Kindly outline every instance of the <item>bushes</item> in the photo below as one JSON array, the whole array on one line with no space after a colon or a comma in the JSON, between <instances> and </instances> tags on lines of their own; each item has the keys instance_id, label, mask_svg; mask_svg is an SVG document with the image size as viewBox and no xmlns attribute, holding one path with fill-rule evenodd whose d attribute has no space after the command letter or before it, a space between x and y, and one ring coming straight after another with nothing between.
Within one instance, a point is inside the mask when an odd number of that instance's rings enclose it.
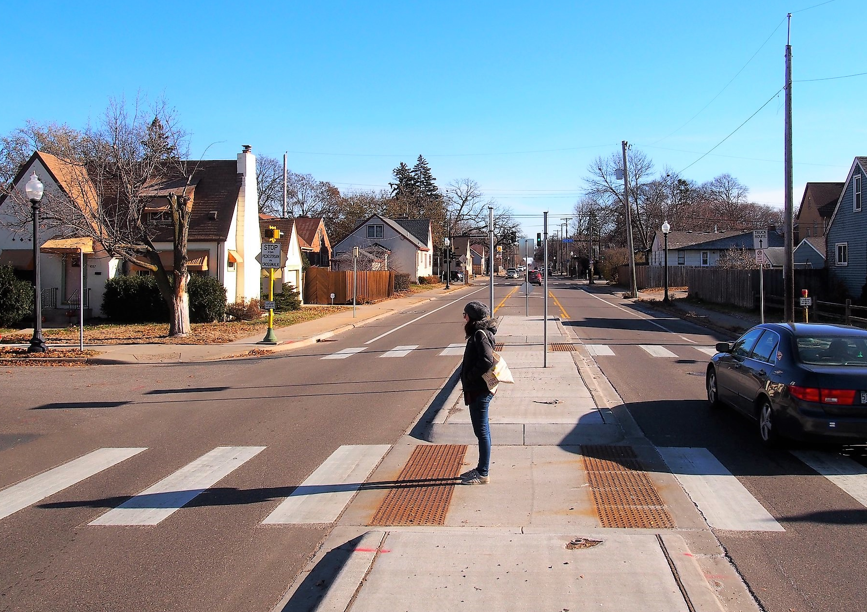
<instances>
[{"instance_id":1,"label":"bushes","mask_svg":"<svg viewBox=\"0 0 867 612\"><path fill-rule=\"evenodd\" d=\"M249 301L243 300L226 305L226 314L233 319L243 321L250 321L261 317L263 311L260 306L260 301L254 298Z\"/></svg>"},{"instance_id":2,"label":"bushes","mask_svg":"<svg viewBox=\"0 0 867 612\"><path fill-rule=\"evenodd\" d=\"M216 321L221 321L225 318L227 303L226 290L217 278L198 275L193 275L190 279L188 286L190 317L191 322L198 323L208 323Z\"/></svg>"},{"instance_id":3,"label":"bushes","mask_svg":"<svg viewBox=\"0 0 867 612\"><path fill-rule=\"evenodd\" d=\"M396 273L394 281L394 291L397 292L408 291L410 287L410 275L403 273Z\"/></svg>"},{"instance_id":4,"label":"bushes","mask_svg":"<svg viewBox=\"0 0 867 612\"><path fill-rule=\"evenodd\" d=\"M32 284L17 278L11 266L0 266L0 327L8 327L14 325L27 316L32 315L34 292Z\"/></svg>"},{"instance_id":5,"label":"bushes","mask_svg":"<svg viewBox=\"0 0 867 612\"><path fill-rule=\"evenodd\" d=\"M167 322L169 318L168 308L159 291L155 278L151 276L120 276L111 279L106 283L102 306L102 312L109 320L121 322Z\"/></svg>"},{"instance_id":6,"label":"bushes","mask_svg":"<svg viewBox=\"0 0 867 612\"><path fill-rule=\"evenodd\" d=\"M293 311L301 309L301 298L297 289L290 283L286 283L282 285L282 293L274 295L275 311Z\"/></svg>"},{"instance_id":7,"label":"bushes","mask_svg":"<svg viewBox=\"0 0 867 612\"><path fill-rule=\"evenodd\" d=\"M436 284L440 283L440 280L437 276L432 275L428 276L420 276L418 279L419 284L425 285L426 284Z\"/></svg>"}]
</instances>

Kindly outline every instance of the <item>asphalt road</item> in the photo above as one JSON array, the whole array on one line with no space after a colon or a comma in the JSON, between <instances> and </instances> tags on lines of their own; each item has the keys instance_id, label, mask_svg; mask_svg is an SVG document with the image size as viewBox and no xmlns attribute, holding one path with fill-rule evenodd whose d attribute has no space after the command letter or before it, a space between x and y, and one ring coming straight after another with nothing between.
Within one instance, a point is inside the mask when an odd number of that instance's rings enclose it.
<instances>
[{"instance_id":1,"label":"asphalt road","mask_svg":"<svg viewBox=\"0 0 867 612\"><path fill-rule=\"evenodd\" d=\"M336 340L268 358L199 365L107 366L84 368L0 368L0 437L0 490L101 448L147 448L140 453L0 520L0 610L138 610L208 611L271 610L327 534L328 525L261 525L263 519L339 446L347 444L395 444L459 364L460 356L439 356L450 343L463 343L462 307L470 291L482 299L487 291L477 289L458 293L337 336ZM159 524L146 526L89 525L108 511L218 447L228 446L265 448ZM389 349L418 345L403 358L381 358ZM343 349L365 348L347 359L321 359Z\"/></svg>"}]
</instances>

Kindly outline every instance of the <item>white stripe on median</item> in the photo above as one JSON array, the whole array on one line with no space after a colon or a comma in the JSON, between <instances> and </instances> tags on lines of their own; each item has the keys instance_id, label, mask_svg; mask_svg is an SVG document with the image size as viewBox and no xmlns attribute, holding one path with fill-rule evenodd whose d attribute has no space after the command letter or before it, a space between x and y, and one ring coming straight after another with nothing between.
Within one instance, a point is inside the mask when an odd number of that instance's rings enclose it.
<instances>
[{"instance_id":1,"label":"white stripe on median","mask_svg":"<svg viewBox=\"0 0 867 612\"><path fill-rule=\"evenodd\" d=\"M833 483L867 508L867 468L851 459L830 453L815 451L790 451L803 462Z\"/></svg>"},{"instance_id":2,"label":"white stripe on median","mask_svg":"<svg viewBox=\"0 0 867 612\"><path fill-rule=\"evenodd\" d=\"M359 348L351 348L343 349L333 354L328 355L321 358L322 359L345 359L353 355L364 351L368 347L361 347Z\"/></svg>"},{"instance_id":3,"label":"white stripe on median","mask_svg":"<svg viewBox=\"0 0 867 612\"><path fill-rule=\"evenodd\" d=\"M586 347L591 356L614 356L614 353L610 347L606 345L591 345L586 345Z\"/></svg>"},{"instance_id":4,"label":"white stripe on median","mask_svg":"<svg viewBox=\"0 0 867 612\"><path fill-rule=\"evenodd\" d=\"M403 357L409 354L414 349L418 348L418 345L407 345L403 346L397 346L380 356L386 358L390 358Z\"/></svg>"},{"instance_id":5,"label":"white stripe on median","mask_svg":"<svg viewBox=\"0 0 867 612\"><path fill-rule=\"evenodd\" d=\"M439 353L439 356L462 356L464 352L466 345L465 343L454 343L447 345L449 346Z\"/></svg>"},{"instance_id":6,"label":"white stripe on median","mask_svg":"<svg viewBox=\"0 0 867 612\"><path fill-rule=\"evenodd\" d=\"M324 462L286 499L264 520L262 524L295 524L330 523L335 521L360 487L380 462L390 447L389 445L345 445L340 447Z\"/></svg>"},{"instance_id":7,"label":"white stripe on median","mask_svg":"<svg viewBox=\"0 0 867 612\"><path fill-rule=\"evenodd\" d=\"M668 466L701 512L710 526L718 529L738 531L786 531L732 474L706 448L657 447L659 452Z\"/></svg>"},{"instance_id":8,"label":"white stripe on median","mask_svg":"<svg viewBox=\"0 0 867 612\"><path fill-rule=\"evenodd\" d=\"M135 496L90 523L90 525L156 525L260 452L267 447L218 447Z\"/></svg>"},{"instance_id":9,"label":"white stripe on median","mask_svg":"<svg viewBox=\"0 0 867 612\"><path fill-rule=\"evenodd\" d=\"M102 448L10 487L0 492L0 520L26 507L54 494L144 451L147 448Z\"/></svg>"},{"instance_id":10,"label":"white stripe on median","mask_svg":"<svg viewBox=\"0 0 867 612\"><path fill-rule=\"evenodd\" d=\"M659 357L676 358L677 355L665 348L661 346L657 345L638 345L649 354L654 357Z\"/></svg>"}]
</instances>

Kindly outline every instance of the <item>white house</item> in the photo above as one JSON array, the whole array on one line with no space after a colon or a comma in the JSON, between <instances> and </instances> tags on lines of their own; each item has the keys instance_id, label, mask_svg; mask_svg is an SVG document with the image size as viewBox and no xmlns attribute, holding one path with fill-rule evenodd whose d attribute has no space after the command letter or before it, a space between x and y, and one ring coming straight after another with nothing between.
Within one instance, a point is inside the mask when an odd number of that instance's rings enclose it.
<instances>
[{"instance_id":1,"label":"white house","mask_svg":"<svg viewBox=\"0 0 867 612\"><path fill-rule=\"evenodd\" d=\"M287 219L260 214L260 230L262 243L268 241L272 236L274 228L280 232L280 236L277 240L281 245L281 259L284 263L282 267L275 275L275 293L282 293L282 285L288 283L299 291L299 295L303 302L303 265L301 241L297 231L297 224L295 219ZM268 294L270 280L267 270L262 269L262 295Z\"/></svg>"},{"instance_id":2,"label":"white house","mask_svg":"<svg viewBox=\"0 0 867 612\"><path fill-rule=\"evenodd\" d=\"M345 269L348 254L349 270L352 265L351 255L353 247L378 252L388 252L388 269L408 274L415 280L421 276L429 276L433 274L433 254L431 224L429 219L392 219L377 215L373 215L367 219L359 223L350 234L334 246L334 256L333 269Z\"/></svg>"},{"instance_id":3,"label":"white house","mask_svg":"<svg viewBox=\"0 0 867 612\"><path fill-rule=\"evenodd\" d=\"M673 232L668 233L668 266L714 267L718 265L720 258L731 249L742 249L754 253L753 231L734 231L707 233L693 232ZM650 265L663 267L665 258L665 237L661 231L657 231L651 247ZM767 243L764 248L783 246L783 236L770 229L767 233Z\"/></svg>"},{"instance_id":4,"label":"white house","mask_svg":"<svg viewBox=\"0 0 867 612\"><path fill-rule=\"evenodd\" d=\"M255 157L248 146L233 160L189 161L189 167L194 168L192 184L187 190L192 202L188 244L189 272L217 277L226 289L228 302L259 297L261 268L256 260L260 247ZM70 234L61 227L40 227L39 239L43 310L47 318L78 308L79 296L83 294L89 317L100 312L106 280L122 274L148 273L142 269L109 255L96 240ZM13 181L13 189L19 191L24 201L24 186L34 170L45 187L44 201L52 197L68 197L82 208L95 204L96 191L83 168L37 150L21 168ZM168 216L168 193L181 189L178 180L169 179L147 186L151 199L144 213L153 231L152 240L168 270L172 267L171 221ZM0 264L9 263L26 275L33 265L32 250L32 229L22 234L11 229L10 216L3 211L9 197L0 198ZM83 251L84 291L79 286L79 254Z\"/></svg>"}]
</instances>

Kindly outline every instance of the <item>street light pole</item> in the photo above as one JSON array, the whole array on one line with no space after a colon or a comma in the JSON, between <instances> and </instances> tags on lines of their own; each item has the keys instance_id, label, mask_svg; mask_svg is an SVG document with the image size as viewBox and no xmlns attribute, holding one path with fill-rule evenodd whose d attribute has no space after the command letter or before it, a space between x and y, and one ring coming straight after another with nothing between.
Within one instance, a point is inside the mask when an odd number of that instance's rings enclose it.
<instances>
[{"instance_id":1,"label":"street light pole","mask_svg":"<svg viewBox=\"0 0 867 612\"><path fill-rule=\"evenodd\" d=\"M664 235L664 264L665 268L664 273L664 298L663 303L668 304L670 303L669 294L669 281L668 258L668 235L671 228L669 223L665 220L661 228Z\"/></svg>"},{"instance_id":2,"label":"street light pole","mask_svg":"<svg viewBox=\"0 0 867 612\"><path fill-rule=\"evenodd\" d=\"M33 237L34 277L34 333L27 352L46 352L47 348L42 333L41 294L40 255L39 249L38 234L40 204L44 191L44 186L39 180L34 170L25 187L26 196L31 203L32 211Z\"/></svg>"},{"instance_id":3,"label":"street light pole","mask_svg":"<svg viewBox=\"0 0 867 612\"><path fill-rule=\"evenodd\" d=\"M446 290L450 289L451 262L450 255L450 227L448 227L447 235L444 240L446 248L446 284L445 288Z\"/></svg>"}]
</instances>

